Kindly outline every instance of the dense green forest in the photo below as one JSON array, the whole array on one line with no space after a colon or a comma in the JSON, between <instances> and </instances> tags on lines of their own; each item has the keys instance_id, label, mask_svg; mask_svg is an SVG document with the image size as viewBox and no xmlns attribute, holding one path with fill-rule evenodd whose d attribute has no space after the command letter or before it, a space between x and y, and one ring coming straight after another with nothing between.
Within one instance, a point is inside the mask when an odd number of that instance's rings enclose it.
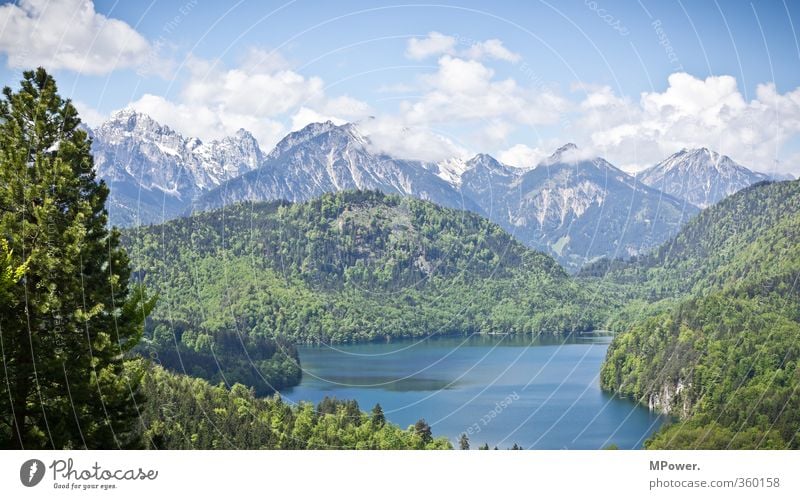
<instances>
[{"instance_id":1,"label":"dense green forest","mask_svg":"<svg viewBox=\"0 0 800 499\"><path fill-rule=\"evenodd\" d=\"M435 334L469 334L474 332L565 333L589 330L600 324L605 297L581 289L551 257L524 247L497 226L474 214L440 207L428 202L378 193L353 191L326 195L305 203L244 203L166 223L125 231L123 241L129 250L138 278L159 295L159 304L149 318L141 351L149 351L166 366L215 381L220 368L227 381L252 385L256 371L249 367L252 359L261 366L260 393L298 382L297 357L289 342L347 342ZM237 341L264 346L260 350L235 346ZM217 367L218 358L231 365Z\"/></svg>"},{"instance_id":2,"label":"dense green forest","mask_svg":"<svg viewBox=\"0 0 800 499\"><path fill-rule=\"evenodd\" d=\"M285 402L277 395L265 398L256 396L254 390L235 383L229 390L221 385L215 386L201 379L173 373L145 361L139 361L137 368L146 370L142 383L144 400L142 407L143 438L145 447L152 449L451 449L453 445L445 438L434 438L428 425L422 420L405 430L387 421L380 407L376 406L368 413L362 412L356 401L343 401L327 398L316 405L306 402L293 405Z\"/></svg>"},{"instance_id":3,"label":"dense green forest","mask_svg":"<svg viewBox=\"0 0 800 499\"><path fill-rule=\"evenodd\" d=\"M681 420L661 430L647 443L650 448L796 448L800 446L800 363L800 291L797 284L800 273L800 181L755 185L702 212L671 240L651 254L631 262L604 262L584 271L583 280L607 285L619 296L626 296L633 301L614 320L622 332L610 346L601 375L602 386L677 416Z\"/></svg>"}]
</instances>

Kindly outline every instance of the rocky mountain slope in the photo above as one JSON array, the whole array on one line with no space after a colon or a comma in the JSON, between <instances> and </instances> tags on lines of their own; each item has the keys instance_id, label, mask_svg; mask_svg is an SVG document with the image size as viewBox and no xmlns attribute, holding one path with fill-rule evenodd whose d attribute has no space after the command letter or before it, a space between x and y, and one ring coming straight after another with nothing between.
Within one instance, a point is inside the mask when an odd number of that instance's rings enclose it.
<instances>
[{"instance_id":1,"label":"rocky mountain slope","mask_svg":"<svg viewBox=\"0 0 800 499\"><path fill-rule=\"evenodd\" d=\"M286 136L265 156L252 136L243 129L226 139L204 143L194 138L187 138L142 114L126 109L92 132L98 174L112 186L109 208L113 223L121 225L147 224L244 201L286 200L296 202L308 201L323 194L348 190L374 190L432 201L442 206L468 210L490 219L533 248L547 252L572 271L600 257L629 257L663 242L697 211L694 204L656 190L599 158L583 158L575 145L567 144L535 168L524 170L510 167L483 153L469 159L453 159L438 163L399 159L375 150L370 141L355 124L314 123ZM655 179L655 172L645 178Z\"/></svg>"},{"instance_id":2,"label":"rocky mountain slope","mask_svg":"<svg viewBox=\"0 0 800 499\"><path fill-rule=\"evenodd\" d=\"M216 187L225 181L256 168L263 160L263 155L254 137L248 131L240 130L233 136L205 143L196 138L186 138L168 127L161 125L146 115L127 109L115 113L111 119L92 131L93 150L97 172L111 187L109 206L111 222L118 225L146 224L174 218L186 210L187 205L200 194Z\"/></svg>"},{"instance_id":3,"label":"rocky mountain slope","mask_svg":"<svg viewBox=\"0 0 800 499\"><path fill-rule=\"evenodd\" d=\"M643 183L702 208L707 207L748 186L758 182L771 179L769 175L752 171L729 158L707 148L684 149L674 154L657 164L639 173L637 177Z\"/></svg>"}]
</instances>

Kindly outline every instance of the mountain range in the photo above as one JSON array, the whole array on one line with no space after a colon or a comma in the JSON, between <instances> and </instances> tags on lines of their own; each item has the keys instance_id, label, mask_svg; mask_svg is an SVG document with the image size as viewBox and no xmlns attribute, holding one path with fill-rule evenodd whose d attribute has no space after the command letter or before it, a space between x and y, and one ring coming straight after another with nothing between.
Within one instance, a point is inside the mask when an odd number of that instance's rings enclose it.
<instances>
[{"instance_id":1,"label":"mountain range","mask_svg":"<svg viewBox=\"0 0 800 499\"><path fill-rule=\"evenodd\" d=\"M769 175L752 171L727 157L704 147L696 149L683 149L655 165L639 173L636 177L643 183L671 195L685 200L701 208L705 208L738 191L752 184L771 179Z\"/></svg>"},{"instance_id":2,"label":"mountain range","mask_svg":"<svg viewBox=\"0 0 800 499\"><path fill-rule=\"evenodd\" d=\"M581 159L581 153L574 144L566 144L532 170L524 171L508 168L487 155L480 155L467 162L468 169L462 177L461 192L478 202L488 218L498 223L527 245L549 253L568 269L576 269L588 262L605 255L624 257L635 255L661 242L679 229L682 223L698 211L695 206L651 188L601 158Z\"/></svg>"},{"instance_id":3,"label":"mountain range","mask_svg":"<svg viewBox=\"0 0 800 499\"><path fill-rule=\"evenodd\" d=\"M248 131L240 130L233 136L205 143L196 138L187 138L166 126L161 125L145 114L127 109L114 114L110 120L90 131L93 141L93 152L98 175L109 184L111 191L108 209L112 223L123 226L160 222L180 216L193 199L228 180L258 167L265 158L256 140Z\"/></svg>"},{"instance_id":4,"label":"mountain range","mask_svg":"<svg viewBox=\"0 0 800 499\"><path fill-rule=\"evenodd\" d=\"M125 109L113 115L109 121L91 131L98 175L111 185L109 210L112 223L127 226L158 222L243 201L285 200L295 202L307 201L326 193L348 190L374 190L431 201L442 206L472 211L498 224L528 246L548 253L571 271L602 257L627 257L637 255L671 237L698 210L746 186L768 178L707 149L683 150L633 177L602 158L587 156L573 144L563 146L534 168L525 170L505 165L488 154L479 154L467 160L456 158L437 163L395 158L377 150L356 124L313 123L284 137L267 155L263 153L254 137L244 129L227 138L204 143L196 138L188 138L140 113Z\"/></svg>"}]
</instances>

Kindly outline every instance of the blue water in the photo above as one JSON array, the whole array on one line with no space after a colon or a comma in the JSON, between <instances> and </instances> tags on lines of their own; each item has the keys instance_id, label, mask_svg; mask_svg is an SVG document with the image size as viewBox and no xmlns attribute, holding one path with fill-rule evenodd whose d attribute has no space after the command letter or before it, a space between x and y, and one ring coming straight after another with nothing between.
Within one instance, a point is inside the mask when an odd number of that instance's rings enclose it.
<instances>
[{"instance_id":1,"label":"blue water","mask_svg":"<svg viewBox=\"0 0 800 499\"><path fill-rule=\"evenodd\" d=\"M527 449L598 449L614 444L623 449L640 448L647 438L664 420L631 401L617 398L600 390L598 375L610 338L586 336L563 339L538 339L528 336L477 336L445 337L352 345L310 346L299 348L303 377L301 384L281 393L286 401L310 400L316 403L326 396L357 400L362 410L368 411L379 402L389 420L405 427L424 417L437 436L445 436L455 443L461 433L467 433L473 449L484 443L506 449L516 443Z\"/></svg>"}]
</instances>

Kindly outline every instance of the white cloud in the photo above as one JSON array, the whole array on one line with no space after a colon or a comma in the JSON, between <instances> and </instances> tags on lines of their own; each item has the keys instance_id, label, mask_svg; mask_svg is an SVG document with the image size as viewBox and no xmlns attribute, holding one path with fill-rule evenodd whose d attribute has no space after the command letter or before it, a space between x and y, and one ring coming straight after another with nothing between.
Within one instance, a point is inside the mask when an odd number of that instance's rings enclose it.
<instances>
[{"instance_id":1,"label":"white cloud","mask_svg":"<svg viewBox=\"0 0 800 499\"><path fill-rule=\"evenodd\" d=\"M341 125L347 122L347 121L337 117L338 116L324 114L306 107L301 107L292 117L292 121L291 130L294 131L300 130L310 123L317 123L330 121L337 125Z\"/></svg>"},{"instance_id":2,"label":"white cloud","mask_svg":"<svg viewBox=\"0 0 800 499\"><path fill-rule=\"evenodd\" d=\"M452 122L502 120L510 125L517 124L533 125L554 122L568 106L567 101L549 89L531 89L522 87L512 78L497 80L493 78L494 72L479 62L446 56L439 58L437 73L424 76L421 81L426 85L425 93L415 102L406 101L401 106L401 111L407 121L413 124ZM508 125L506 130L510 131L513 127Z\"/></svg>"},{"instance_id":3,"label":"white cloud","mask_svg":"<svg viewBox=\"0 0 800 499\"><path fill-rule=\"evenodd\" d=\"M323 97L323 81L317 77L305 77L291 70L263 71L257 66L245 66L221 71L206 61L192 60L189 65L190 73L187 84L183 88L181 92L182 99L186 102L212 107L222 112L262 116L275 116L283 114L302 104Z\"/></svg>"},{"instance_id":4,"label":"white cloud","mask_svg":"<svg viewBox=\"0 0 800 499\"><path fill-rule=\"evenodd\" d=\"M421 126L408 126L400 119L396 117L383 117L367 120L359 124L360 131L369 137L373 151L388 154L399 158L435 162L455 157L465 157L469 154L466 149L435 130Z\"/></svg>"},{"instance_id":5,"label":"white cloud","mask_svg":"<svg viewBox=\"0 0 800 499\"><path fill-rule=\"evenodd\" d=\"M522 56L511 51L504 46L501 40L493 39L482 41L463 40L437 32L431 32L424 38L412 38L408 40L405 54L409 59L420 60L435 56L447 55L466 58L474 60L489 59L495 59L515 63L520 61ZM460 51L458 45L464 43L470 46Z\"/></svg>"},{"instance_id":6,"label":"white cloud","mask_svg":"<svg viewBox=\"0 0 800 499\"><path fill-rule=\"evenodd\" d=\"M82 122L90 127L95 127L101 124L106 118L106 116L82 101L72 101L79 114L79 116Z\"/></svg>"},{"instance_id":7,"label":"white cloud","mask_svg":"<svg viewBox=\"0 0 800 499\"><path fill-rule=\"evenodd\" d=\"M132 108L150 116L158 122L174 129L186 136L200 137L203 141L218 138L234 134L239 128L245 128L254 135L262 147L267 147L274 144L284 136L287 131L284 125L279 121L253 115L228 112L221 112L218 108L190 102L173 102L161 96L146 94L130 104Z\"/></svg>"},{"instance_id":8,"label":"white cloud","mask_svg":"<svg viewBox=\"0 0 800 499\"><path fill-rule=\"evenodd\" d=\"M530 168L536 166L550 154L538 148L533 148L524 144L517 144L509 148L501 151L497 155L498 160L505 164L519 168Z\"/></svg>"},{"instance_id":9,"label":"white cloud","mask_svg":"<svg viewBox=\"0 0 800 499\"><path fill-rule=\"evenodd\" d=\"M420 60L433 56L453 53L456 45L456 38L436 32L430 32L426 38L412 38L408 40L405 54L409 59Z\"/></svg>"},{"instance_id":10,"label":"white cloud","mask_svg":"<svg viewBox=\"0 0 800 499\"><path fill-rule=\"evenodd\" d=\"M465 154L466 148L456 145L456 141L442 137L441 130L457 128L460 140L468 140L471 149L490 150L507 145L508 138L519 126L555 123L570 104L552 89L523 87L512 78L496 79L494 71L478 61L445 55L438 58L437 71L419 76L417 85L419 96L414 99L407 98L402 100L396 113L384 116L370 126L377 129L380 136L373 139L378 148L401 157L436 161Z\"/></svg>"},{"instance_id":11,"label":"white cloud","mask_svg":"<svg viewBox=\"0 0 800 499\"><path fill-rule=\"evenodd\" d=\"M298 130L311 123L329 121L339 125L352 121L356 121L368 117L372 112L371 108L364 102L345 95L337 97L324 99L314 109L303 106L292 116L292 131Z\"/></svg>"},{"instance_id":12,"label":"white cloud","mask_svg":"<svg viewBox=\"0 0 800 499\"><path fill-rule=\"evenodd\" d=\"M275 50L268 50L258 47L249 47L240 61L240 66L244 68L249 72L274 72L289 69L291 64L284 58L282 54Z\"/></svg>"},{"instance_id":13,"label":"white cloud","mask_svg":"<svg viewBox=\"0 0 800 499\"><path fill-rule=\"evenodd\" d=\"M595 148L605 151L608 157L630 170L637 170L650 165L684 147L709 147L753 169L768 170L774 168L774 160L790 138L800 132L800 88L780 95L773 84L758 85L755 99L747 102L738 89L735 78L725 75L700 79L685 73L674 73L668 79L668 88L662 92L643 92L638 102L618 97L607 87L591 90L581 103L579 125Z\"/></svg>"},{"instance_id":14,"label":"white cloud","mask_svg":"<svg viewBox=\"0 0 800 499\"><path fill-rule=\"evenodd\" d=\"M159 58L154 47L141 35L125 22L105 16L96 12L90 0L22 0L17 4L7 4L0 7L0 52L7 54L9 66L15 68L27 68L35 66L43 66L50 70L66 69L88 74L104 74L120 68L136 68L150 72L164 72L168 64Z\"/></svg>"},{"instance_id":15,"label":"white cloud","mask_svg":"<svg viewBox=\"0 0 800 499\"><path fill-rule=\"evenodd\" d=\"M464 54L468 57L474 59L491 58L515 63L521 60L521 55L512 52L505 47L499 39L491 39L486 41L474 43Z\"/></svg>"},{"instance_id":16,"label":"white cloud","mask_svg":"<svg viewBox=\"0 0 800 499\"><path fill-rule=\"evenodd\" d=\"M222 68L218 62L189 57L186 64L189 74L176 100L172 100L148 93L129 105L135 109L147 114L185 135L194 136L207 140L230 135L242 127L253 133L262 148L268 150L289 131L299 129L311 122L331 120L339 124L370 115L371 109L363 102L348 96L329 97L325 95L324 82L316 76L307 77L289 69L280 54L252 48L235 68Z\"/></svg>"}]
</instances>

